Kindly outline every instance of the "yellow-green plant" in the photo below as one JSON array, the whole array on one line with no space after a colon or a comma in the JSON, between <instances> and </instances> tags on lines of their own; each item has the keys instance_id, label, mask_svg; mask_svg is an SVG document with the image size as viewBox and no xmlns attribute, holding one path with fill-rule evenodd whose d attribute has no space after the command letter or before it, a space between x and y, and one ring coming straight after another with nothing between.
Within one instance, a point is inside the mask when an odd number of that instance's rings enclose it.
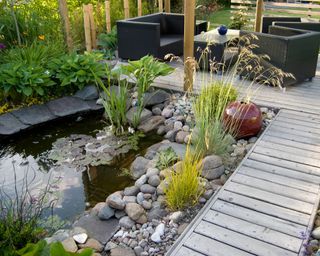
<instances>
[{"instance_id":1,"label":"yellow-green plant","mask_svg":"<svg viewBox=\"0 0 320 256\"><path fill-rule=\"evenodd\" d=\"M200 177L202 169L200 164L201 160L201 157L198 153L192 152L190 146L188 145L184 160L182 162L176 170L172 170L170 174L167 178L168 186L165 190L166 203L170 210L180 210L186 207L191 206L196 204L203 191L203 187L200 183Z\"/></svg>"}]
</instances>

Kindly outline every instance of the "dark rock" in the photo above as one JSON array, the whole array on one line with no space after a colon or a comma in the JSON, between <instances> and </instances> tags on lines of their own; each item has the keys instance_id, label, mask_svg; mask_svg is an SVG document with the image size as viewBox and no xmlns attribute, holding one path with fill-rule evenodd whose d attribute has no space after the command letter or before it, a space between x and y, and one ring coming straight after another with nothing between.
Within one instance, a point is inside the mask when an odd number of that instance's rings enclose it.
<instances>
[{"instance_id":1,"label":"dark rock","mask_svg":"<svg viewBox=\"0 0 320 256\"><path fill-rule=\"evenodd\" d=\"M164 117L160 116L151 116L151 117L141 123L138 127L138 129L145 133L151 132L152 131L156 129L162 124L164 123L165 119Z\"/></svg>"},{"instance_id":2,"label":"dark rock","mask_svg":"<svg viewBox=\"0 0 320 256\"><path fill-rule=\"evenodd\" d=\"M78 91L75 93L74 97L79 98L86 101L89 100L96 100L99 96L98 90L97 90L96 86L92 85L88 86L86 86L82 89Z\"/></svg>"},{"instance_id":3,"label":"dark rock","mask_svg":"<svg viewBox=\"0 0 320 256\"><path fill-rule=\"evenodd\" d=\"M216 155L212 155L205 157L202 161L202 176L209 180L213 180L218 178L223 174L225 169L224 170L223 162L221 157Z\"/></svg>"},{"instance_id":4,"label":"dark rock","mask_svg":"<svg viewBox=\"0 0 320 256\"><path fill-rule=\"evenodd\" d=\"M143 193L153 194L156 190L156 188L148 184L144 184L140 187L140 191Z\"/></svg>"},{"instance_id":5,"label":"dark rock","mask_svg":"<svg viewBox=\"0 0 320 256\"><path fill-rule=\"evenodd\" d=\"M165 102L165 101L170 99L170 94L162 90L157 90L157 91L149 93L145 93L144 100L144 104L145 102L146 106L151 106Z\"/></svg>"},{"instance_id":6,"label":"dark rock","mask_svg":"<svg viewBox=\"0 0 320 256\"><path fill-rule=\"evenodd\" d=\"M122 217L119 221L120 228L121 227L125 227L123 228L131 229L135 224L135 223L130 217L126 216Z\"/></svg>"},{"instance_id":7,"label":"dark rock","mask_svg":"<svg viewBox=\"0 0 320 256\"><path fill-rule=\"evenodd\" d=\"M114 216L114 209L112 209L109 205L105 204L105 206L100 209L98 213L98 215L99 219L103 220L107 220Z\"/></svg>"},{"instance_id":8,"label":"dark rock","mask_svg":"<svg viewBox=\"0 0 320 256\"><path fill-rule=\"evenodd\" d=\"M139 110L138 107L131 107L127 113L126 112L126 117L129 123L132 124L134 123L134 119L137 112L138 113ZM147 109L143 109L141 113L140 119L140 123L141 123L146 120L153 115L151 111Z\"/></svg>"},{"instance_id":9,"label":"dark rock","mask_svg":"<svg viewBox=\"0 0 320 256\"><path fill-rule=\"evenodd\" d=\"M104 109L103 105L100 105L96 103L96 100L89 100L91 101L86 101L86 102L89 106L91 110L96 111L102 110Z\"/></svg>"},{"instance_id":10,"label":"dark rock","mask_svg":"<svg viewBox=\"0 0 320 256\"><path fill-rule=\"evenodd\" d=\"M116 192L108 196L108 198L106 200L107 204L111 207L118 210L123 210L125 207L125 201L123 200L122 199L121 195L118 193Z\"/></svg>"},{"instance_id":11,"label":"dark rock","mask_svg":"<svg viewBox=\"0 0 320 256\"><path fill-rule=\"evenodd\" d=\"M84 101L78 98L72 97L67 96L62 98L50 101L46 104L49 109L53 114L57 116L62 117L75 114L81 112L89 111L90 110L90 106Z\"/></svg>"},{"instance_id":12,"label":"dark rock","mask_svg":"<svg viewBox=\"0 0 320 256\"><path fill-rule=\"evenodd\" d=\"M16 133L20 131L28 128L29 126L24 124L11 114L9 113L1 115L0 116L0 134L3 135L11 135Z\"/></svg>"},{"instance_id":13,"label":"dark rock","mask_svg":"<svg viewBox=\"0 0 320 256\"><path fill-rule=\"evenodd\" d=\"M46 122L55 119L56 117L51 113L46 105L34 105L29 107L28 107L17 110L12 112L11 114L15 116L17 118L23 123L27 125L34 125Z\"/></svg>"},{"instance_id":14,"label":"dark rock","mask_svg":"<svg viewBox=\"0 0 320 256\"><path fill-rule=\"evenodd\" d=\"M87 230L88 234L88 236L95 239L99 241L103 244L110 240L113 235L118 229L118 225L119 221L117 219L113 218L106 221L102 221L96 216L89 215L85 215L80 218L77 222L75 222L74 226L78 226L83 228Z\"/></svg>"}]
</instances>

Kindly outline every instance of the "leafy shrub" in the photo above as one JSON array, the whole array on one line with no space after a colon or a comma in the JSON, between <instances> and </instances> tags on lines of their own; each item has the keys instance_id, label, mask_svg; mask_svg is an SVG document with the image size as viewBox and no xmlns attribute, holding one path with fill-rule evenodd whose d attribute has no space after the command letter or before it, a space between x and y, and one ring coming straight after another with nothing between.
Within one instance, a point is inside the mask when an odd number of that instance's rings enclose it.
<instances>
[{"instance_id":1,"label":"leafy shrub","mask_svg":"<svg viewBox=\"0 0 320 256\"><path fill-rule=\"evenodd\" d=\"M50 61L61 56L65 52L61 44L57 43L43 44L45 43L33 42L30 46L26 46L20 47L18 46L10 49L3 53L3 55L0 61L2 63L9 63L13 62L17 63L34 64L47 66Z\"/></svg>"},{"instance_id":2,"label":"leafy shrub","mask_svg":"<svg viewBox=\"0 0 320 256\"><path fill-rule=\"evenodd\" d=\"M90 256L94 253L92 249L85 249L80 253L71 253L66 251L63 246L60 242L56 242L49 245L43 240L42 240L35 244L28 244L22 249L17 252L18 255L25 256L71 256L75 255L82 256Z\"/></svg>"},{"instance_id":3,"label":"leafy shrub","mask_svg":"<svg viewBox=\"0 0 320 256\"><path fill-rule=\"evenodd\" d=\"M174 71L175 69L165 63L160 62L151 56L148 55L143 57L139 60L133 61L129 61L129 65L122 65L119 72L128 76L135 81L138 94L138 106L139 108L134 118L135 122L134 123L135 128L140 122L140 118L144 105L143 99L144 93L148 91L154 81L157 77L164 76L168 75Z\"/></svg>"},{"instance_id":4,"label":"leafy shrub","mask_svg":"<svg viewBox=\"0 0 320 256\"><path fill-rule=\"evenodd\" d=\"M160 151L157 155L158 156L158 160L156 166L158 169L162 170L167 168L171 166L178 161L178 157L174 150L173 151L172 147L169 147L168 149Z\"/></svg>"},{"instance_id":5,"label":"leafy shrub","mask_svg":"<svg viewBox=\"0 0 320 256\"><path fill-rule=\"evenodd\" d=\"M104 33L100 34L98 37L98 45L101 49L103 53L107 58L111 59L115 56L115 52L117 48L117 32L116 27L113 27L112 31L111 32L106 34Z\"/></svg>"},{"instance_id":6,"label":"leafy shrub","mask_svg":"<svg viewBox=\"0 0 320 256\"><path fill-rule=\"evenodd\" d=\"M4 93L3 97L6 99L17 100L21 98L31 97L37 95L44 96L49 87L55 84L51 79L50 72L39 65L28 65L21 63L10 63L8 64L4 64L0 66L0 88Z\"/></svg>"},{"instance_id":7,"label":"leafy shrub","mask_svg":"<svg viewBox=\"0 0 320 256\"><path fill-rule=\"evenodd\" d=\"M97 54L86 54L82 55L73 53L75 54L69 54L53 60L49 64L49 68L53 71L54 77L62 87L69 86L74 87L72 88L82 89L84 86L95 82L97 76L100 78L106 75L106 65L98 61L102 60L102 56Z\"/></svg>"},{"instance_id":8,"label":"leafy shrub","mask_svg":"<svg viewBox=\"0 0 320 256\"><path fill-rule=\"evenodd\" d=\"M201 171L200 165L201 159L199 154L194 154L190 151L190 147L188 145L185 157L181 164L181 167L176 170L171 172L171 174L168 178L168 186L165 190L165 194L167 206L173 211L180 210L188 206L191 206L197 203L199 198L203 191L203 186L199 183Z\"/></svg>"},{"instance_id":9,"label":"leafy shrub","mask_svg":"<svg viewBox=\"0 0 320 256\"><path fill-rule=\"evenodd\" d=\"M242 10L239 10L241 11L237 11L231 18L231 21L229 25L230 30L231 29L235 29L239 30L243 28L249 23L250 19L249 19L246 11Z\"/></svg>"}]
</instances>

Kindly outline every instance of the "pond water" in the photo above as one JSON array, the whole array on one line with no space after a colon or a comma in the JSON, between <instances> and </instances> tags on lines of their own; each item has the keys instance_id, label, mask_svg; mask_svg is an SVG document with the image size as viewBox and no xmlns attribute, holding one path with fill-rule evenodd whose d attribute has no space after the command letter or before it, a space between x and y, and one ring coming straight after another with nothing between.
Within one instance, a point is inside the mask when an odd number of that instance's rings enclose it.
<instances>
[{"instance_id":1,"label":"pond water","mask_svg":"<svg viewBox=\"0 0 320 256\"><path fill-rule=\"evenodd\" d=\"M92 207L98 202L104 201L108 195L118 190L122 190L127 186L131 185L135 182L126 175L121 175L121 168L128 168L137 155L143 154L148 147L161 140L161 136L146 136L139 141L139 151L132 150L127 153L117 157L112 165L89 166L86 171L80 172L68 167L53 168L54 162L48 158L53 143L59 138L66 137L72 134L82 134L94 136L99 130L103 129L106 125L102 120L100 115L83 117L80 121L70 120L62 120L40 127L1 143L0 150L0 182L2 190L13 195L16 183L18 190L27 178L31 184L30 189L44 187L48 182L53 182L58 176L57 189L57 196L59 199L53 212L63 219L72 221L90 205Z\"/></svg>"}]
</instances>

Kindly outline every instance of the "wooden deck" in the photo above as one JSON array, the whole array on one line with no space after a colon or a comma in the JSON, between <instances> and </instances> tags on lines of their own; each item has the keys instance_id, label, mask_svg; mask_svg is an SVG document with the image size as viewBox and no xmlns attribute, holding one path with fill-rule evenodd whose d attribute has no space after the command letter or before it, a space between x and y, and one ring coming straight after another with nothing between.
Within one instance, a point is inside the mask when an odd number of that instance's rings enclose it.
<instances>
[{"instance_id":1,"label":"wooden deck","mask_svg":"<svg viewBox=\"0 0 320 256\"><path fill-rule=\"evenodd\" d=\"M254 85L250 89L256 91L253 96L253 101L257 104L281 109L278 114L224 186L208 202L167 254L167 256L199 256L203 255L226 256L259 255L263 256L288 255L304 255L306 242L312 229L320 198L320 65L317 74L312 82L307 82L287 88L284 92L278 88ZM155 86L175 90L183 90L183 70L181 65L173 64L177 69L172 75L157 79ZM198 73L195 78L194 91L198 92L203 85L215 79L220 79L219 76L210 77L209 73ZM236 84L242 96L247 94L247 87Z\"/></svg>"},{"instance_id":2,"label":"wooden deck","mask_svg":"<svg viewBox=\"0 0 320 256\"><path fill-rule=\"evenodd\" d=\"M282 109L234 173L222 188L206 205L203 210L180 238L167 255L173 256L204 255L222 255L226 256L235 255L258 255L265 256L286 255L290 256L297 255L303 255L305 243L312 228L315 215L319 205L320 163L320 115L310 114Z\"/></svg>"}]
</instances>

